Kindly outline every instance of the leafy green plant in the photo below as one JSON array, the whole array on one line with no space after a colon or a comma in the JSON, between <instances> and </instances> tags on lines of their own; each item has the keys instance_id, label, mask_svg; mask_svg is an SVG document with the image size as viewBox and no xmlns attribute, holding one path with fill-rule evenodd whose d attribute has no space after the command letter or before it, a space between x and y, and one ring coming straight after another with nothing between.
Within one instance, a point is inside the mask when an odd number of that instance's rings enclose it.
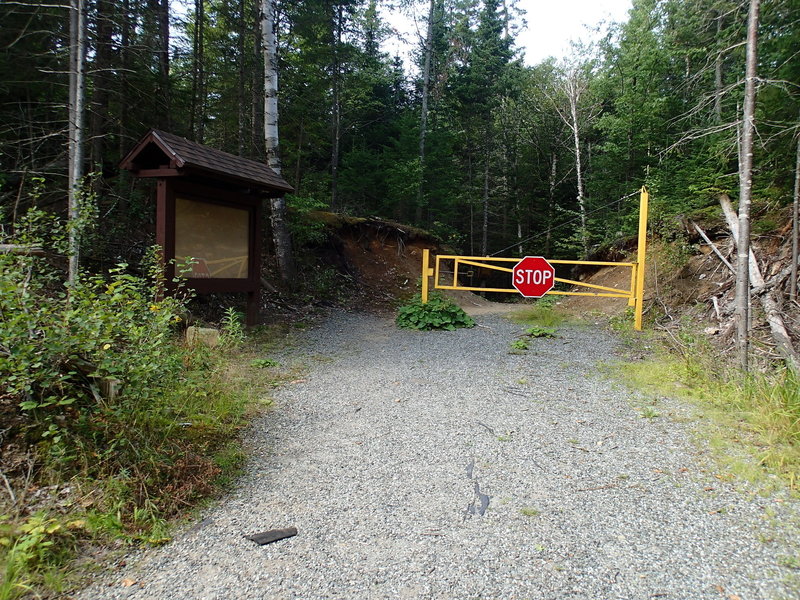
<instances>
[{"instance_id":1,"label":"leafy green plant","mask_svg":"<svg viewBox=\"0 0 800 600\"><path fill-rule=\"evenodd\" d=\"M650 406L645 406L640 408L640 413L642 417L651 420L660 416L658 412L654 407Z\"/></svg>"},{"instance_id":2,"label":"leafy green plant","mask_svg":"<svg viewBox=\"0 0 800 600\"><path fill-rule=\"evenodd\" d=\"M511 349L517 351L527 351L530 345L530 341L526 338L520 338L513 340L510 344Z\"/></svg>"},{"instance_id":3,"label":"leafy green plant","mask_svg":"<svg viewBox=\"0 0 800 600\"><path fill-rule=\"evenodd\" d=\"M434 293L429 296L429 301L423 305L420 294L415 295L410 302L399 308L396 320L397 326L406 329L427 330L439 329L448 330L453 330L464 327L469 328L475 325L475 321L457 305L449 299L438 293Z\"/></svg>"},{"instance_id":4,"label":"leafy green plant","mask_svg":"<svg viewBox=\"0 0 800 600\"><path fill-rule=\"evenodd\" d=\"M0 571L3 575L0 585L0 600L10 600L21 596L31 589L31 572L60 564L69 556L69 551L63 541L72 537L69 530L82 527L82 522L74 521L66 525L43 510L33 514L20 524L16 525L10 523L7 516L0 516L0 548L4 549L3 561L0 565Z\"/></svg>"},{"instance_id":5,"label":"leafy green plant","mask_svg":"<svg viewBox=\"0 0 800 600\"><path fill-rule=\"evenodd\" d=\"M91 490L92 508L84 509L75 502L64 516L0 517L0 599L35 593L47 581L59 586L59 573L52 568L79 540L116 538L158 544L168 537L166 521L216 489L227 469L234 469L239 459L236 438L248 405L247 382L262 379L249 369L241 385L230 385L233 350L227 347L224 353L203 346L187 347L177 334L189 297L176 279L174 293L168 293L155 250L138 270L146 276L136 275L123 263L100 275L81 274L68 288L62 284L62 275L41 257L0 254L0 377L6 402L15 411L3 436L25 446L37 457L36 474L49 482L69 480L71 487ZM40 211L32 211L20 218L13 236L2 237L3 242L39 245L56 252L65 238L62 224ZM243 332L237 314L228 314L227 334L239 340Z\"/></svg>"},{"instance_id":6,"label":"leafy green plant","mask_svg":"<svg viewBox=\"0 0 800 600\"><path fill-rule=\"evenodd\" d=\"M228 307L225 311L222 318L222 344L229 347L235 347L241 345L245 339L245 334L243 322L244 320L244 315L232 307Z\"/></svg>"},{"instance_id":7,"label":"leafy green plant","mask_svg":"<svg viewBox=\"0 0 800 600\"><path fill-rule=\"evenodd\" d=\"M263 359L256 359L250 362L250 366L256 368L267 368L279 366L279 364L277 361L270 359L267 358Z\"/></svg>"},{"instance_id":8,"label":"leafy green plant","mask_svg":"<svg viewBox=\"0 0 800 600\"><path fill-rule=\"evenodd\" d=\"M556 336L554 328L541 327L537 326L531 326L526 329L525 332L526 335L532 338L555 338Z\"/></svg>"}]
</instances>

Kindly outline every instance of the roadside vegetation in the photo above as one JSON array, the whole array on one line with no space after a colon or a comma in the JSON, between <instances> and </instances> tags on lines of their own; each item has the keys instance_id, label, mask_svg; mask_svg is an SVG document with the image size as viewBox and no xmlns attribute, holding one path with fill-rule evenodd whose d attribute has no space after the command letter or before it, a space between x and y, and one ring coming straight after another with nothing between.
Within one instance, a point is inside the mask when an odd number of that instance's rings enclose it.
<instances>
[{"instance_id":1,"label":"roadside vegetation","mask_svg":"<svg viewBox=\"0 0 800 600\"><path fill-rule=\"evenodd\" d=\"M796 372L776 355L767 326L754 327L752 356L753 366L749 372L742 372L734 362L732 311L724 293L732 285L713 254L704 255L691 246L684 235L670 243L660 240L652 245L648 285L651 290L645 332L638 334L632 331L628 313L610 319L610 326L627 342L631 359L614 363L609 369L625 383L650 397L650 404L641 409L643 416L662 415L661 399L671 397L689 401L700 416L698 433L714 452L716 458L726 471L750 483L763 492L784 486L793 494L800 494L800 381ZM776 273L785 266L781 261L787 253L776 253L769 268ZM792 318L787 304L786 318Z\"/></svg>"},{"instance_id":2,"label":"roadside vegetation","mask_svg":"<svg viewBox=\"0 0 800 600\"><path fill-rule=\"evenodd\" d=\"M784 368L774 368L747 374L725 367L725 359L704 339L702 334L687 327L675 337L656 333L636 342L633 348L643 359L613 363L612 372L627 384L651 397L656 405L664 396L678 398L691 402L701 417L698 432L714 451L715 457L726 471L751 483L764 492L774 490L779 480L796 496L800 491L800 382L796 373Z\"/></svg>"},{"instance_id":3,"label":"roadside vegetation","mask_svg":"<svg viewBox=\"0 0 800 600\"><path fill-rule=\"evenodd\" d=\"M137 542L156 544L169 540L170 521L184 515L231 482L245 461L237 436L249 415L270 401L259 395L284 372L264 355L279 333L264 330L253 337L245 336L238 313L230 309L224 317L218 346L185 343L182 334L190 294L180 291L168 296L153 252L138 273L123 263L100 275L82 275L72 287L62 285L61 271L44 257L0 253L0 380L5 381L0 398L0 452L3 456L0 489L0 600L28 595L38 597L59 596L77 584L80 574L68 566L89 544L123 548ZM5 243L42 246L58 252L64 241L63 228L56 218L32 210Z\"/></svg>"}]
</instances>

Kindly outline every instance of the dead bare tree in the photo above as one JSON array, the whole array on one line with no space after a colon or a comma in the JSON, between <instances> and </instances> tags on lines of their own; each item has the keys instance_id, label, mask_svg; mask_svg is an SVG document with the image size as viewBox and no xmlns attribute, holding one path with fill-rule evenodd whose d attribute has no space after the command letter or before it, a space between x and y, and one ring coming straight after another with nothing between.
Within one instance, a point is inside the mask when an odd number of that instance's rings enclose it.
<instances>
[{"instance_id":1,"label":"dead bare tree","mask_svg":"<svg viewBox=\"0 0 800 600\"><path fill-rule=\"evenodd\" d=\"M791 301L796 302L798 282L797 280L798 246L798 229L799 231L798 217L800 201L800 132L798 132L798 138L796 150L796 159L794 189L793 197L792 220L792 251L791 274L789 293Z\"/></svg>"},{"instance_id":2,"label":"dead bare tree","mask_svg":"<svg viewBox=\"0 0 800 600\"><path fill-rule=\"evenodd\" d=\"M581 227L581 240L585 257L589 252L589 243L586 201L581 156L581 133L587 122L591 121L595 115L595 108L586 105L585 95L588 91L588 80L579 64L568 66L560 82L557 93L561 98L548 94L551 103L561 119L571 133L573 150L577 192L576 199L578 205Z\"/></svg>"},{"instance_id":3,"label":"dead bare tree","mask_svg":"<svg viewBox=\"0 0 800 600\"><path fill-rule=\"evenodd\" d=\"M750 214L752 190L753 146L757 67L757 35L759 16L760 0L750 0L750 8L748 20L745 87L739 172L739 202L737 248L736 307L737 327L737 347L740 367L745 372L748 368L748 346L749 302L750 286L748 261L750 246Z\"/></svg>"},{"instance_id":4,"label":"dead bare tree","mask_svg":"<svg viewBox=\"0 0 800 600\"><path fill-rule=\"evenodd\" d=\"M748 285L752 285L752 293L758 295L778 351L790 368L797 370L800 365L800 360L794 348L789 334L786 328L780 308L780 303L776 295L776 290L785 277L785 273L779 273L766 282L764 278L753 249L748 246L748 253L743 260L748 271ZM719 195L719 201L734 240L738 249L741 232L739 226L739 220L730 199L726 194ZM737 291L737 295L735 299L737 310L740 299ZM736 259L742 261L740 249ZM751 292L748 288L748 301ZM737 263L737 275L739 265Z\"/></svg>"}]
</instances>

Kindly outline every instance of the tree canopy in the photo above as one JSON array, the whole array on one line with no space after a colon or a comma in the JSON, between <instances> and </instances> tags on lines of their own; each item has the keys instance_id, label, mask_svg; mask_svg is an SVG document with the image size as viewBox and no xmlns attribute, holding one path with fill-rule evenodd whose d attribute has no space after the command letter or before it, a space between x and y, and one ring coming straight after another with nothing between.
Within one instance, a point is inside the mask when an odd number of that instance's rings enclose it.
<instances>
[{"instance_id":1,"label":"tree canopy","mask_svg":"<svg viewBox=\"0 0 800 600\"><path fill-rule=\"evenodd\" d=\"M288 205L322 206L353 215L391 218L430 229L457 248L470 253L537 253L557 258L577 257L634 232L637 203L626 197L645 183L653 192L656 227L714 204L717 193L737 193L737 135L743 92L747 3L730 0L634 0L627 22L614 25L604 39L591 47L575 48L573 56L526 67L514 42L513 12L500 0L417 0L416 10L431 26L417 38L417 64L412 70L385 50L390 28L380 15L391 8L375 0L274 0L277 11L280 135L283 175L297 190ZM119 235L97 243L89 259L145 247L152 207L143 183L130 181L116 164L140 135L155 126L248 158L265 161L261 3L255 0L196 0L187 6L162 0L91 0L88 4L85 174L89 173L99 212ZM0 208L5 223L32 201L55 210L65 209L70 39L68 5L19 2L0 5ZM796 0L764 1L760 29L753 208L755 216L791 203L800 98L800 2ZM32 178L44 178L47 184L33 197Z\"/></svg>"}]
</instances>

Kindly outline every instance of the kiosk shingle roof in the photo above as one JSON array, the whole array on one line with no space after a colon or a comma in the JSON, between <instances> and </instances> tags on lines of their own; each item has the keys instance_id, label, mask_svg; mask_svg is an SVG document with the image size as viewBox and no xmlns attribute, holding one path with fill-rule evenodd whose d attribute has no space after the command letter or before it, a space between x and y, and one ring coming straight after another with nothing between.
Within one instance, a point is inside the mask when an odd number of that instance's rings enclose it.
<instances>
[{"instance_id":1,"label":"kiosk shingle roof","mask_svg":"<svg viewBox=\"0 0 800 600\"><path fill-rule=\"evenodd\" d=\"M134 148L121 162L121 167L134 171L144 168L155 168L159 165L144 166L139 163L149 154L146 150L150 144L155 144L178 169L198 170L225 177L229 177L262 187L284 192L292 192L294 188L266 164L233 155L189 140L180 136L160 130L152 129L138 142Z\"/></svg>"}]
</instances>

